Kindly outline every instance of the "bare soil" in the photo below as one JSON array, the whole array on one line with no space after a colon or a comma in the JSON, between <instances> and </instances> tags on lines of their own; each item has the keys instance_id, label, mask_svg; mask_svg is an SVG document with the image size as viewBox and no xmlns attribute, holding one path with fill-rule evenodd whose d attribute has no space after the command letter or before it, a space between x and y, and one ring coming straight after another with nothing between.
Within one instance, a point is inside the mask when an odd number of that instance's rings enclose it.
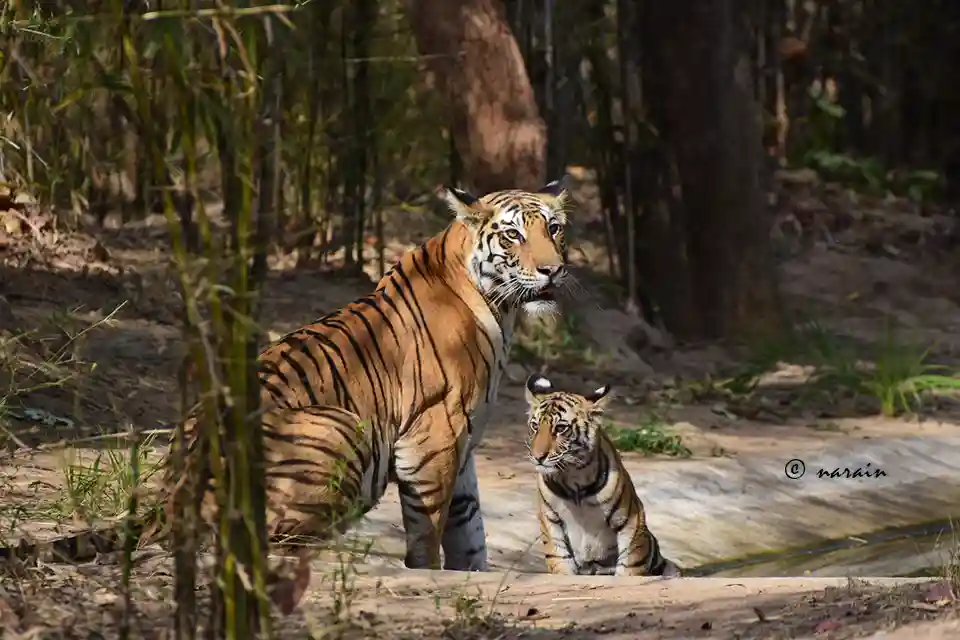
<instances>
[{"instance_id":1,"label":"bare soil","mask_svg":"<svg viewBox=\"0 0 960 640\"><path fill-rule=\"evenodd\" d=\"M3 537L41 537L84 525L83 519L61 509L55 518L48 507L65 493L61 440L97 446L113 442L108 433L168 426L178 415L177 371L182 359L177 295L162 221L155 218L117 228L71 231L56 229L50 216L34 213L18 232L0 232L0 336L10 357L0 364L0 383L5 388L45 387L9 398L10 417L0 425L0 441L9 451L0 458L0 522ZM682 438L694 458L782 452L791 456L829 441L938 433L957 428L958 404L946 399L929 404L920 417L883 418L855 403L800 399L793 387L808 372L790 364L768 380L772 386L746 405L688 382L722 374L742 358L743 350L727 345L674 345L620 310L596 236L597 214L592 187L584 186L577 197L585 204L573 220L581 231L572 255L583 290L576 304L579 332L568 350L544 365L560 385L587 389L612 380L620 395L612 413L619 426L636 426L654 414ZM928 603L918 587L885 590L873 587L828 591L808 580L720 587L696 578L654 585L599 583L589 588L565 586L547 576L513 584L496 602L502 621L472 620L470 631L459 628L466 613L450 614L450 607L465 606L459 596L408 582L440 580L408 574L380 580L391 588L373 589L376 578L361 578L352 610L372 612L348 616L380 637L409 637L426 628L454 637L795 637L810 635L824 619L821 636L847 638L926 618L953 618L954 604ZM920 210L903 201L866 200L840 189L801 181L783 186L775 209L773 239L779 253L785 304L866 345L882 340L889 317L896 319L900 338L933 346L931 359L955 367L960 363L960 240L956 217ZM9 637L114 637L120 599L118 568L93 563L83 567L45 566L18 572L8 567L0 584L0 620ZM273 256L263 299L263 323L272 333L283 333L368 291L378 275L371 247L363 275L346 275L337 263L296 265L292 256ZM541 361L521 361L510 366L498 414L479 453L492 463L481 483L508 482L511 475L530 472L522 461L523 379ZM170 610L168 572L158 565L134 579L139 637L164 637L158 623ZM432 215L403 213L402 226L388 230L387 263L446 222ZM322 623L329 604L319 600L318 569L303 612L301 628ZM671 464L671 457L651 457L650 465ZM571 361L570 350L591 354ZM41 364L57 361L55 371Z\"/></svg>"},{"instance_id":2,"label":"bare soil","mask_svg":"<svg viewBox=\"0 0 960 640\"><path fill-rule=\"evenodd\" d=\"M946 582L896 583L892 580L683 578L678 580L563 577L406 571L377 575L349 574L346 584L341 583L332 566L316 566L312 588L293 614L275 621L279 638L319 637L413 639L435 637L463 640L536 638L672 638L863 638L952 638L960 626L960 611ZM6 638L117 638L125 610L119 566L93 564L76 567L53 565L0 572L0 622ZM139 563L131 577L130 637L164 639L173 637L172 566L167 558L151 558ZM205 589L198 593L202 618L208 602Z\"/></svg>"}]
</instances>

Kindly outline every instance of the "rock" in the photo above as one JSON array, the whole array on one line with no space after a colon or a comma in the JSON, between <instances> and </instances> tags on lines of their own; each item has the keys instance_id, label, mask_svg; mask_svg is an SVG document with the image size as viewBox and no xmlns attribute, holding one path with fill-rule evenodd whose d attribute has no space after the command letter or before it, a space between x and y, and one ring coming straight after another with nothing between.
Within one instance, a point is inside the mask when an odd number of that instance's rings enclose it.
<instances>
[{"instance_id":1,"label":"rock","mask_svg":"<svg viewBox=\"0 0 960 640\"><path fill-rule=\"evenodd\" d=\"M636 325L631 330L627 337L628 342L630 346L640 353L648 349L658 352L667 351L673 347L673 342L670 335L650 325L643 320L639 320Z\"/></svg>"},{"instance_id":2,"label":"rock","mask_svg":"<svg viewBox=\"0 0 960 640\"><path fill-rule=\"evenodd\" d=\"M811 186L819 183L819 176L815 170L806 168L792 170L782 169L775 172L775 180L782 185L801 186Z\"/></svg>"},{"instance_id":3,"label":"rock","mask_svg":"<svg viewBox=\"0 0 960 640\"><path fill-rule=\"evenodd\" d=\"M634 316L618 309L587 309L580 312L580 327L583 334L598 347L599 355L609 358L610 369L622 372L628 371L633 374L652 375L654 370L644 361L635 345L642 345L640 349L657 348L666 348L667 341L660 332Z\"/></svg>"},{"instance_id":4,"label":"rock","mask_svg":"<svg viewBox=\"0 0 960 640\"><path fill-rule=\"evenodd\" d=\"M5 234L12 236L20 234L22 230L22 220L12 208L8 210L0 213L0 226Z\"/></svg>"},{"instance_id":5,"label":"rock","mask_svg":"<svg viewBox=\"0 0 960 640\"><path fill-rule=\"evenodd\" d=\"M509 363L505 369L505 376L510 382L517 383L525 382L527 378L534 371L528 371L527 368L520 364L516 363Z\"/></svg>"}]
</instances>

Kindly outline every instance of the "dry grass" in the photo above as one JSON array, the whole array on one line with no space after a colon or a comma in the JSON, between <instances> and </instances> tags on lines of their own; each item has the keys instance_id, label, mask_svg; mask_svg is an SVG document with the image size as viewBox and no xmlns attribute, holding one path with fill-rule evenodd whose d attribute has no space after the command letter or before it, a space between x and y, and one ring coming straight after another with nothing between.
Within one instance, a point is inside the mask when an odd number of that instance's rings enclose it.
<instances>
[{"instance_id":1,"label":"dry grass","mask_svg":"<svg viewBox=\"0 0 960 640\"><path fill-rule=\"evenodd\" d=\"M585 622L586 617L576 610L553 610L546 619L543 612L551 608L538 594L527 597L514 588L504 600L499 590L484 593L470 588L422 588L401 593L377 586L364 564L369 546L361 541L345 544L333 563L315 564L311 594L297 613L278 622L279 637L394 638L441 637L456 639L543 637L585 638L655 632L660 637L689 637L687 633L735 633L744 638L786 638L822 629L834 638L856 637L870 630L956 615L955 595L960 574L957 552L950 553L942 572L944 579L926 586L884 588L852 582L847 587L773 601L759 600L745 618L726 619L692 606L685 612L667 607L651 619L650 611L636 612L617 599L597 598L597 603L614 612L602 620ZM141 477L135 482L130 472L130 453L117 449L88 450L65 446L27 457L23 466L9 466L1 475L3 536L29 530L29 523L43 522L53 530L121 516L132 492L147 493L157 460L140 453ZM0 569L0 618L8 637L79 638L116 636L125 611L121 569L114 558L104 556L81 566L40 563L34 566L8 563ZM131 582L130 627L135 638L172 638L172 568L168 557L154 549L137 551ZM73 383L79 379L61 367L87 367L77 352L62 360L63 350L33 347L31 370L48 372L45 379ZM54 354L61 369L42 366L44 354ZM209 602L209 583L202 584L201 617ZM45 456L47 476L37 472L38 455ZM68 343L76 342L76 328L63 339ZM15 341L21 356L26 342Z\"/></svg>"},{"instance_id":2,"label":"dry grass","mask_svg":"<svg viewBox=\"0 0 960 640\"><path fill-rule=\"evenodd\" d=\"M592 610L557 605L552 598L513 585L505 591L479 592L470 587L442 588L426 583L407 591L378 584L365 563L363 546L342 552L336 564L315 565L311 591L299 612L281 622L279 637L445 637L449 638L574 637L695 637L699 636L790 637L814 632L821 623L831 638L855 637L873 630L926 619L956 616L954 600L959 573L956 552L944 564L940 586L884 588L857 583L812 594L795 594L777 599L752 597L731 608L735 615L711 609L708 601L653 607L658 595L618 597L609 594L591 595ZM0 574L0 625L10 637L115 637L123 611L120 567L104 557L85 565L4 566ZM2 535L23 531L27 522L46 521L54 528L82 525L85 520L110 519L122 512L128 493L137 488L129 475L130 454L113 448L95 452L60 447L50 452L44 473L32 466L10 467L0 478L0 516L5 524ZM37 450L30 437L64 431L74 440L74 414L46 403L58 389L71 399L85 395L85 382L113 364L111 357L123 351L134 352L133 358L149 360L153 376L166 375L144 352L126 348L92 359L80 348L98 320L78 323L77 314L57 312L38 331L3 334L9 346L17 347L4 361L18 364L18 380L31 371L49 387L27 396L19 391L7 398L28 398L27 407L41 410L28 416L44 434L15 432L21 444L8 437L7 446ZM132 582L132 626L134 638L170 636L172 570L168 559L152 550L137 552ZM895 400L916 400L907 384L928 373L925 349L886 347L886 367L862 369L884 383L876 388ZM547 338L534 334L529 347L536 359L561 361L582 347L572 329ZM856 358L833 348L834 335L821 332L820 353L805 345L800 351L817 356L836 374L856 369ZM67 281L50 303L67 307L63 294L79 295L94 309L105 287L91 278ZM169 286L161 282L156 299L141 293L136 321L145 323L159 309L172 309ZM331 300L305 311L303 285L284 300L270 300L272 313L285 304L297 318L337 305ZM110 388L144 386L140 377L109 372ZM111 269L120 269L122 251L116 251ZM323 295L309 282L311 301ZM697 581L688 581L684 587L697 594ZM921 394L925 404L933 404L932 394ZM37 275L23 278L33 288ZM153 396L173 395L163 388ZM324 293L336 283L323 282ZM285 285L277 279L274 294ZM151 464L140 464L146 476ZM101 365L91 375L93 360Z\"/></svg>"},{"instance_id":3,"label":"dry grass","mask_svg":"<svg viewBox=\"0 0 960 640\"><path fill-rule=\"evenodd\" d=\"M421 578L418 588L385 585L377 578L356 573L356 583L346 592L315 587L297 612L278 621L277 633L284 638L365 638L373 636L394 639L441 637L453 640L477 640L483 638L576 638L615 637L687 638L692 637L789 638L814 634L837 639L861 637L878 630L899 628L922 621L952 619L960 615L952 590L943 580L887 588L851 580L847 586L769 596L757 595L733 602L706 595L697 605L666 597L659 606L649 587L619 585L620 592L605 593L592 586L589 597L560 597L513 585L486 593L468 586L441 587ZM115 637L124 611L119 567L94 563L80 566L0 567L0 620L8 638L72 638ZM132 628L135 638L172 638L171 565L167 557L138 553L132 577ZM208 584L203 584L199 602L202 612L208 605ZM314 571L327 577L332 570L329 565L315 566ZM697 585L694 579L683 586L696 598Z\"/></svg>"}]
</instances>

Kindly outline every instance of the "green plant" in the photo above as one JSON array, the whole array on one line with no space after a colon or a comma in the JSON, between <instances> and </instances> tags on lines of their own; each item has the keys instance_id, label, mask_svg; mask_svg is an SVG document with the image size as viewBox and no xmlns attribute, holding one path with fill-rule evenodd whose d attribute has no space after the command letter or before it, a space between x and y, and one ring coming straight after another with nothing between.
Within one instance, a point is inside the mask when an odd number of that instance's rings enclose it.
<instances>
[{"instance_id":1,"label":"green plant","mask_svg":"<svg viewBox=\"0 0 960 640\"><path fill-rule=\"evenodd\" d=\"M892 331L888 325L883 346L877 358L873 369L863 373L861 384L863 391L880 400L883 416L893 416L902 411L921 408L922 393L943 390L960 390L960 377L935 373L949 370L947 366L931 364L926 361L930 353L930 348L921 348L915 345L901 345L896 342Z\"/></svg>"},{"instance_id":2,"label":"green plant","mask_svg":"<svg viewBox=\"0 0 960 640\"><path fill-rule=\"evenodd\" d=\"M501 582L501 587L491 600L489 607L485 610L482 591L477 587L475 596L461 591L448 596L453 608L453 618L444 621L442 637L452 639L490 637L505 637L506 626L503 619L494 609L497 600L503 587Z\"/></svg>"},{"instance_id":3,"label":"green plant","mask_svg":"<svg viewBox=\"0 0 960 640\"><path fill-rule=\"evenodd\" d=\"M69 448L65 453L65 463L63 469L65 494L57 506L63 517L77 516L86 519L115 519L126 513L132 496L159 470L158 461L148 461L150 444L155 436L150 436L142 445L134 448L133 452L111 449L96 452L91 460L85 461L86 453Z\"/></svg>"},{"instance_id":4,"label":"green plant","mask_svg":"<svg viewBox=\"0 0 960 640\"><path fill-rule=\"evenodd\" d=\"M800 322L784 333L776 336L761 336L748 345L749 353L747 360L732 377L719 383L718 388L734 395L748 395L753 392L763 375L773 370L780 363L785 362L816 366L818 375L827 377L823 379L835 385L851 380L856 366L856 359L851 349L832 332L816 321Z\"/></svg>"},{"instance_id":5,"label":"green plant","mask_svg":"<svg viewBox=\"0 0 960 640\"><path fill-rule=\"evenodd\" d=\"M721 388L734 395L746 395L753 392L761 376L783 360L812 366L814 370L807 380L801 399L808 398L810 394L826 395L831 402L840 394L872 397L879 401L882 415L892 417L901 412L920 409L923 394L929 392L960 389L960 377L942 374L949 368L927 362L931 349L898 342L888 322L884 339L873 363L863 362L849 343L817 322L807 322L797 327L779 340L759 342L752 347L753 354L736 375L720 384Z\"/></svg>"},{"instance_id":6,"label":"green plant","mask_svg":"<svg viewBox=\"0 0 960 640\"><path fill-rule=\"evenodd\" d=\"M949 587L955 598L960 594L960 547L955 543L953 547L949 552L948 558L944 564L942 572L943 577Z\"/></svg>"},{"instance_id":7,"label":"green plant","mask_svg":"<svg viewBox=\"0 0 960 640\"><path fill-rule=\"evenodd\" d=\"M812 394L826 396L830 402L834 402L840 394L851 394L856 397L864 392L862 382L864 371L855 351L849 343L819 323L810 322L798 334L798 354L802 362L813 366L814 370L807 381L806 392L802 394L801 399L806 399Z\"/></svg>"},{"instance_id":8,"label":"green plant","mask_svg":"<svg viewBox=\"0 0 960 640\"><path fill-rule=\"evenodd\" d=\"M833 101L833 97L821 85L812 87L808 92L811 100L809 114L800 120L806 123L807 133L803 142L792 151L791 157L794 164L816 170L824 179L875 195L881 196L888 192L898 196L907 197L916 202L925 202L941 194L944 184L943 176L938 172L927 169L899 169L887 167L879 158L870 156L859 156L839 151L838 134L842 128L846 112L843 106Z\"/></svg>"},{"instance_id":9,"label":"green plant","mask_svg":"<svg viewBox=\"0 0 960 640\"><path fill-rule=\"evenodd\" d=\"M482 604L480 595L470 596L460 592L454 599L454 611L456 618L460 620L471 621L476 620L480 614Z\"/></svg>"},{"instance_id":10,"label":"green plant","mask_svg":"<svg viewBox=\"0 0 960 640\"><path fill-rule=\"evenodd\" d=\"M55 312L45 319L42 328L19 332L0 332L0 383L4 388L0 390L0 419L11 405L12 400L45 389L61 387L83 376L94 372L97 364L85 362L79 355L85 337L94 329L113 326L116 316L126 303L122 302L103 318L91 324L85 323L80 326L73 314L79 309L68 312Z\"/></svg>"},{"instance_id":11,"label":"green plant","mask_svg":"<svg viewBox=\"0 0 960 640\"><path fill-rule=\"evenodd\" d=\"M907 197L919 203L935 198L942 190L943 178L938 172L923 169L897 170L886 168L878 158L856 156L824 149L812 149L803 156L803 165L816 170L825 179L852 187L873 195L881 196L888 192L898 196Z\"/></svg>"},{"instance_id":12,"label":"green plant","mask_svg":"<svg viewBox=\"0 0 960 640\"><path fill-rule=\"evenodd\" d=\"M369 555L374 543L373 539L366 539L355 535L350 537L349 543L345 538L344 543L336 552L336 559L330 573L321 578L321 584L329 584L329 588L333 598L331 615L336 624L349 626L351 624L350 615L353 603L357 596L356 579L358 572L357 565L363 562Z\"/></svg>"},{"instance_id":13,"label":"green plant","mask_svg":"<svg viewBox=\"0 0 960 640\"><path fill-rule=\"evenodd\" d=\"M824 149L815 149L809 151L804 155L803 164L815 170L827 180L840 183L876 195L881 195L887 190L886 172L882 164L877 158L869 157L859 157Z\"/></svg>"},{"instance_id":14,"label":"green plant","mask_svg":"<svg viewBox=\"0 0 960 640\"><path fill-rule=\"evenodd\" d=\"M896 195L905 196L918 203L928 201L939 197L942 193L945 182L943 176L938 172L926 169L913 169L904 171L893 170L886 173L890 191Z\"/></svg>"},{"instance_id":15,"label":"green plant","mask_svg":"<svg viewBox=\"0 0 960 640\"><path fill-rule=\"evenodd\" d=\"M839 104L833 101L831 95L825 89L824 84L811 86L808 90L808 94L811 100L811 108L805 119L808 131L805 147L799 151L809 153L819 150L835 149L838 131L845 115L845 109Z\"/></svg>"},{"instance_id":16,"label":"green plant","mask_svg":"<svg viewBox=\"0 0 960 640\"><path fill-rule=\"evenodd\" d=\"M667 432L665 426L661 420L653 416L647 416L637 428L621 428L609 423L604 424L604 429L616 448L621 451L627 451L638 452L644 455L664 455L676 457L690 457L692 453L689 448L684 445L681 437Z\"/></svg>"},{"instance_id":17,"label":"green plant","mask_svg":"<svg viewBox=\"0 0 960 640\"><path fill-rule=\"evenodd\" d=\"M798 121L805 125L806 133L802 143L793 149L791 155L793 164L814 169L826 179L877 191L881 191L883 170L876 161L859 159L837 151L838 145L838 136L846 113L843 106L834 101L834 97L820 84L809 87L810 109L807 115Z\"/></svg>"}]
</instances>

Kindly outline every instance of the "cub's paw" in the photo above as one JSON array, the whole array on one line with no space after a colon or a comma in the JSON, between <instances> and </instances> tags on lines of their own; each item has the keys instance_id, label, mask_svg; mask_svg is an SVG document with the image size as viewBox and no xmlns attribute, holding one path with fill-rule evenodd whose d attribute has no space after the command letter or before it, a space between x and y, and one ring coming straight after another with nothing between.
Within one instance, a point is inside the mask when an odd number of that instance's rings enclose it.
<instances>
[{"instance_id":1,"label":"cub's paw","mask_svg":"<svg viewBox=\"0 0 960 640\"><path fill-rule=\"evenodd\" d=\"M662 579L669 579L682 577L682 573L680 567L670 560L666 560L664 566L663 571L661 574Z\"/></svg>"}]
</instances>

